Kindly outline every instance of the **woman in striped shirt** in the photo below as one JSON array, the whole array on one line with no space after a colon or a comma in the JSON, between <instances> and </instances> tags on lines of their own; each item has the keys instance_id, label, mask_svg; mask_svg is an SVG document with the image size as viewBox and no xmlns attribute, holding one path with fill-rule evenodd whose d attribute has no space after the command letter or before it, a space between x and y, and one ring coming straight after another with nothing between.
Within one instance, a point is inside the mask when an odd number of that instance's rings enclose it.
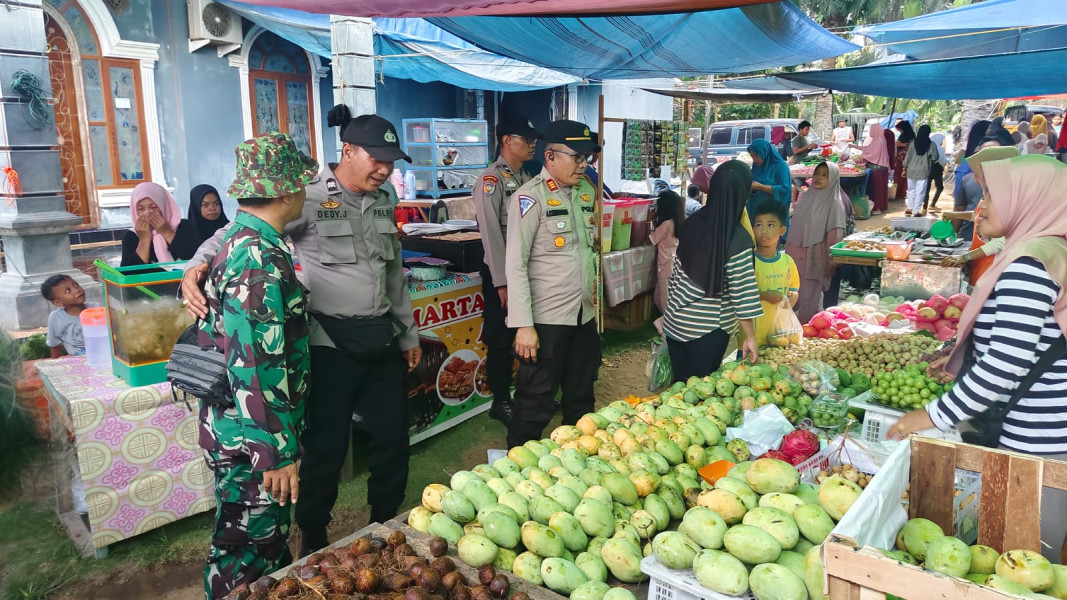
<instances>
[{"instance_id":1,"label":"woman in striped shirt","mask_svg":"<svg viewBox=\"0 0 1067 600\"><path fill-rule=\"evenodd\" d=\"M669 281L663 331L666 336L675 381L684 381L692 376L703 377L717 369L739 324L746 334L743 353L754 362L758 359L755 341L754 319L763 315L755 277L752 238L739 222L751 189L752 172L745 163L735 160L721 164L710 179L706 205L685 222Z\"/></svg>"},{"instance_id":2,"label":"woman in striped shirt","mask_svg":"<svg viewBox=\"0 0 1067 600\"><path fill-rule=\"evenodd\" d=\"M1042 355L1064 343L1067 324L1067 206L1062 197L1067 187L1067 166L1045 156L1028 155L1005 160L983 161L982 151L968 160L985 191L978 230L985 238L1005 237L1005 248L981 278L959 322L959 344L944 364L946 372L959 375L955 386L925 409L907 413L890 430L889 437L899 439L913 432L935 427L945 430L984 412L996 402L1007 402ZM1067 358L1060 358L1036 380L1014 409L1004 417L1000 446L1010 450L1064 459L1067 455ZM1047 488L1042 500L1042 512L1050 517L1042 522L1042 539L1053 548L1056 560L1067 529L1067 498ZM969 346L975 361L961 370ZM934 363L931 370L943 365Z\"/></svg>"}]
</instances>

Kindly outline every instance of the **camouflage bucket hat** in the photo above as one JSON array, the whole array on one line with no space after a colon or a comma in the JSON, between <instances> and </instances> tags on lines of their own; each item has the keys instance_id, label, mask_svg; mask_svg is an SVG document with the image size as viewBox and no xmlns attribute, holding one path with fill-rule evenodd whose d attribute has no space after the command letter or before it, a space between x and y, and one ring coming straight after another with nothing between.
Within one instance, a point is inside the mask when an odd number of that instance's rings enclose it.
<instances>
[{"instance_id":1,"label":"camouflage bucket hat","mask_svg":"<svg viewBox=\"0 0 1067 600\"><path fill-rule=\"evenodd\" d=\"M233 198L276 198L295 193L308 184L318 173L319 167L316 161L300 152L289 134L278 132L270 132L245 141L235 147L235 152L237 161L235 179L228 189L227 194Z\"/></svg>"}]
</instances>

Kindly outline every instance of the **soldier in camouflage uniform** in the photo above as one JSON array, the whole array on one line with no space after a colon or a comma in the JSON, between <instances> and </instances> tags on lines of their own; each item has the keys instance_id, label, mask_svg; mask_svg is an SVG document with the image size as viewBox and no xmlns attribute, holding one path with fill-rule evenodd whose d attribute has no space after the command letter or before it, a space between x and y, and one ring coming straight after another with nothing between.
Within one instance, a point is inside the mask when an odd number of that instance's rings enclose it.
<instances>
[{"instance_id":1,"label":"soldier in camouflage uniform","mask_svg":"<svg viewBox=\"0 0 1067 600\"><path fill-rule=\"evenodd\" d=\"M301 217L305 198L304 187L319 170L315 161L301 154L287 134L275 132L250 139L237 146L237 177L227 192L241 207L212 264L205 290L209 314L199 322L201 344L213 344L226 355L234 403L231 407L201 405L199 442L215 475L217 508L212 543L205 571L205 588L209 599L222 598L238 585L250 582L291 562L287 541L291 519L289 501L296 502L298 494L296 467L304 424L304 405L309 374L308 321L305 296L281 233L287 223Z\"/></svg>"}]
</instances>

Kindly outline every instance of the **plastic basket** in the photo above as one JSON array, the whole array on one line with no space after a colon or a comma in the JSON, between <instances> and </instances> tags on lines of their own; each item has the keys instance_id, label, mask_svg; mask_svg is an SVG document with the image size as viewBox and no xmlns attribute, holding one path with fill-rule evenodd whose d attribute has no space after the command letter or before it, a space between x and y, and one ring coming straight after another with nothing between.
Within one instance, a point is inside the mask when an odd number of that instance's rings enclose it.
<instances>
[{"instance_id":1,"label":"plastic basket","mask_svg":"<svg viewBox=\"0 0 1067 600\"><path fill-rule=\"evenodd\" d=\"M808 482L814 482L819 472L844 463L852 464L856 469L869 475L875 474L888 457L888 453L865 447L855 441L846 438L838 437L819 452L796 466L802 480ZM843 450L841 444L846 444Z\"/></svg>"},{"instance_id":2,"label":"plastic basket","mask_svg":"<svg viewBox=\"0 0 1067 600\"><path fill-rule=\"evenodd\" d=\"M756 600L755 596L749 591L739 596L729 596L717 593L704 587L700 583L691 569L683 570L668 568L657 561L654 556L647 556L641 560L641 570L650 577L647 600Z\"/></svg>"},{"instance_id":3,"label":"plastic basket","mask_svg":"<svg viewBox=\"0 0 1067 600\"><path fill-rule=\"evenodd\" d=\"M885 257L886 253L885 251L870 251L850 250L845 247L847 243L846 241L842 241L830 248L830 253L835 256L841 256L865 258L875 258L879 259Z\"/></svg>"},{"instance_id":4,"label":"plastic basket","mask_svg":"<svg viewBox=\"0 0 1067 600\"><path fill-rule=\"evenodd\" d=\"M852 401L849 406L864 410L864 417L862 429L859 438L867 442L880 442L886 440L889 429L904 415L905 411L867 402L858 402ZM922 436L927 437L957 441L963 440L955 428L946 432L934 429L921 432Z\"/></svg>"},{"instance_id":5,"label":"plastic basket","mask_svg":"<svg viewBox=\"0 0 1067 600\"><path fill-rule=\"evenodd\" d=\"M939 220L935 217L895 217L890 219L891 228L897 231L910 231L920 233L929 233L933 224Z\"/></svg>"}]
</instances>

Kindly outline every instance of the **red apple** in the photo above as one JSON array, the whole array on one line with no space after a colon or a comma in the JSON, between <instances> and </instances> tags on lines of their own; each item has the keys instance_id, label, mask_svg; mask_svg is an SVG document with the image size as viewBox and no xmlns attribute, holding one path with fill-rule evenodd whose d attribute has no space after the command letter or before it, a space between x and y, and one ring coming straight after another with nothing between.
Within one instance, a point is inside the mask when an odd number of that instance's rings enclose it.
<instances>
[{"instance_id":1,"label":"red apple","mask_svg":"<svg viewBox=\"0 0 1067 600\"><path fill-rule=\"evenodd\" d=\"M818 336L818 330L814 327L810 325L803 325L802 328L804 337L808 337L813 338Z\"/></svg>"}]
</instances>

